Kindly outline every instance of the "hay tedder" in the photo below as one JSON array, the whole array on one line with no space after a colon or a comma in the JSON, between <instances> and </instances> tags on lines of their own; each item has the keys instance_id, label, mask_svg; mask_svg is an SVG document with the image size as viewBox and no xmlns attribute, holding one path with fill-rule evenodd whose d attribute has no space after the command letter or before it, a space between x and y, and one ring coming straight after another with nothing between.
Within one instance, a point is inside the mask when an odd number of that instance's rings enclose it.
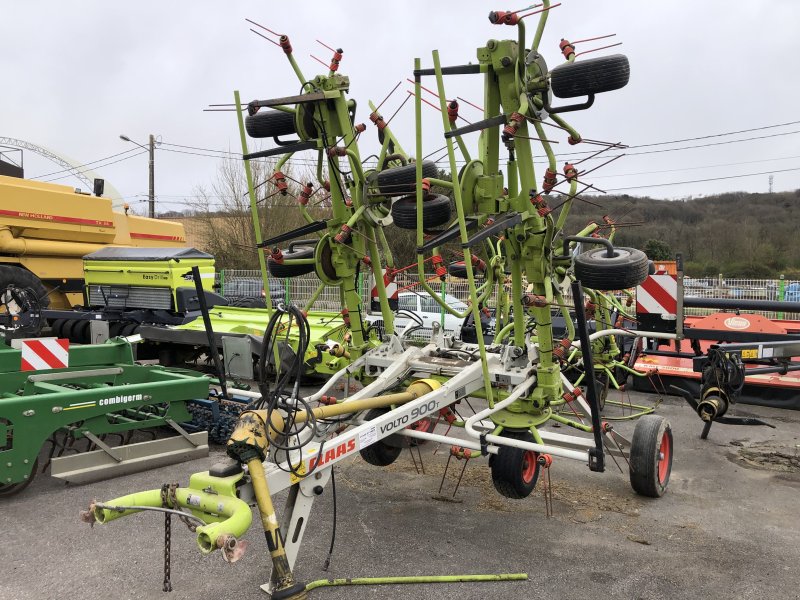
<instances>
[{"instance_id":1,"label":"hay tedder","mask_svg":"<svg viewBox=\"0 0 800 600\"><path fill-rule=\"evenodd\" d=\"M352 361L309 397L300 395L301 359L282 367L273 380L261 381L261 399L241 415L226 448L232 461L192 476L189 487L136 493L106 502L93 502L84 519L104 523L144 509L179 512L199 522L197 541L204 554L219 548L230 561L242 551L241 539L251 523L251 504L257 505L273 567L271 580L263 587L275 598L302 598L315 587L353 581L300 584L292 573L316 496L324 492L336 463L358 453L371 465L386 466L397 459L403 447L428 441L454 444L454 456L486 457L496 491L509 498L526 498L551 462L563 458L585 462L592 471L604 471L606 456L625 457L633 489L644 496L660 497L667 489L672 463L672 431L666 419L649 413L638 420L630 441L601 419L598 385L631 368L619 360L618 337L637 334L614 325L626 309L611 291L633 288L647 277L649 264L642 251L613 246L614 222L593 223L571 236L562 231L571 206L588 187L577 164L566 163L561 177L544 126L553 125L572 144L594 144L606 149L620 145L586 140L560 116L566 112L590 108L597 94L624 87L630 78L627 58L619 55L576 61L575 45L562 39L563 64L551 69L538 49L551 3L515 12L491 12L491 24L516 28L515 39L493 40L477 49L477 63L443 67L435 50L430 68L414 63L415 156L408 155L373 103L369 119L376 127L381 145L374 168L367 168L359 153L358 138L367 127L355 121L355 103L346 97L350 80L338 71L343 51L335 50L327 73L307 80L294 59L287 35L277 39L300 82L302 94L249 102L244 109L235 95L252 203L256 201L248 161L281 155L271 180L279 192L287 189L282 167L298 151L316 151L318 185L329 191L332 216L315 221L305 209L314 186L306 184L297 202L308 224L259 244L272 275L289 276L315 272L324 284L340 287L350 335L329 352L347 354ZM443 248L457 244L470 293L469 314L480 324L482 308L495 297L496 334L488 345L479 326L473 344L436 332L425 346L409 342L406 330L396 332L386 286L395 267L385 231L392 226L416 230L417 267L422 288L445 312L457 313L432 286L424 265L432 263L435 279L447 276ZM433 81L441 117L450 175L444 179L434 163L424 160L421 112L425 79ZM448 101L445 79L452 76L480 76L483 82L483 118L459 128L458 101ZM280 331L297 331L302 357L309 337L304 313L295 307L277 307L265 332L262 359L275 353ZM383 340L370 336L362 318L356 283L360 270L371 269L383 318ZM248 153L245 131L252 137L276 138L277 148ZM476 397L486 406L468 418L459 417L456 406ZM364 387L337 400L329 392L355 377ZM288 488L289 494L280 526L271 496ZM547 163L541 185L534 171L534 146ZM464 431L455 438L434 431L439 421ZM564 335L554 336L553 315L563 318ZM532 42L526 40L526 22L538 18ZM477 150L470 150L466 135L479 131ZM556 107L554 97L586 99ZM550 430L550 424L570 427L575 436ZM449 190L451 198L431 192L434 188Z\"/></svg>"}]
</instances>

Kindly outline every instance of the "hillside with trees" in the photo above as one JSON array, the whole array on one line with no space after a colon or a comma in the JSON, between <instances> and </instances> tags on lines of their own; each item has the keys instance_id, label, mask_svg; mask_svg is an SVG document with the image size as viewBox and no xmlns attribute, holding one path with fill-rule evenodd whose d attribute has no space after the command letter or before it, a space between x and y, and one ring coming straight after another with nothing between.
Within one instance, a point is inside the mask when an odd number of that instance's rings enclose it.
<instances>
[{"instance_id":1,"label":"hillside with trees","mask_svg":"<svg viewBox=\"0 0 800 600\"><path fill-rule=\"evenodd\" d=\"M602 217L607 214L619 224L615 244L643 249L653 260L668 260L678 253L683 255L686 273L695 277L713 276L721 273L728 277L769 278L784 274L791 279L800 278L800 244L796 244L796 230L800 222L800 190L767 194L737 192L694 198L663 200L625 195L587 195L575 201L567 220L566 232L576 232L590 221L602 222ZM195 245L216 255L218 268L257 268L258 262L254 247L249 201L241 162L225 161L210 189L197 188L194 206L181 216L188 233L195 229ZM296 199L300 191L299 181L315 181L312 173L297 173L284 166L289 186L286 195L277 193L270 179L273 167L270 163L253 162L254 175L264 238L281 233L305 223L296 208ZM393 228L389 240L398 265L415 263L415 232ZM314 196L308 210L315 219L326 219L331 211L323 193ZM460 245L455 243L444 249L445 257L460 254ZM562 201L557 193L548 198L550 206L558 206ZM449 179L448 173L441 171L440 178Z\"/></svg>"},{"instance_id":2,"label":"hillside with trees","mask_svg":"<svg viewBox=\"0 0 800 600\"><path fill-rule=\"evenodd\" d=\"M592 195L587 198L603 208L580 202L575 203L569 216L567 230L572 231L607 214L621 224L615 243L645 249L652 258L663 259L678 252L683 255L687 274L697 277L722 273L729 277L770 278L782 273L793 279L800 276L800 246L797 242L797 229L800 224L800 190L767 194L736 192L691 199L673 200L657 200L645 197Z\"/></svg>"}]
</instances>

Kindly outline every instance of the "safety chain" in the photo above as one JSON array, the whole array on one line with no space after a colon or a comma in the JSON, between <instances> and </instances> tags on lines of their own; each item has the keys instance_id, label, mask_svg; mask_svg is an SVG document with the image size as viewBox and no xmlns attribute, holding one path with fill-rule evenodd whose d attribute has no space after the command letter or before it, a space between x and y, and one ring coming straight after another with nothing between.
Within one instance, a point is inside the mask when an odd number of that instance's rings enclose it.
<instances>
[{"instance_id":1,"label":"safety chain","mask_svg":"<svg viewBox=\"0 0 800 600\"><path fill-rule=\"evenodd\" d=\"M170 579L171 575L171 513L165 513L164 536L164 567L163 592L172 592L172 587ZM177 484L163 484L161 488L161 496L162 506L166 508L172 508L170 496L174 497Z\"/></svg>"}]
</instances>

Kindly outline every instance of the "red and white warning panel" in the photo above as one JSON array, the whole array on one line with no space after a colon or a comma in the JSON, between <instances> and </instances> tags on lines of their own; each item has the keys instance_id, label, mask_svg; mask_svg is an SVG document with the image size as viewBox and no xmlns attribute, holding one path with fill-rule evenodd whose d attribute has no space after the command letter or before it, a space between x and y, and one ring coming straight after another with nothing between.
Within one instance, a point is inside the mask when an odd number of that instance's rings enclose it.
<instances>
[{"instance_id":1,"label":"red and white warning panel","mask_svg":"<svg viewBox=\"0 0 800 600\"><path fill-rule=\"evenodd\" d=\"M26 339L20 340L21 359L21 371L31 371L66 368L69 366L69 339L41 338L39 339Z\"/></svg>"},{"instance_id":2,"label":"red and white warning panel","mask_svg":"<svg viewBox=\"0 0 800 600\"><path fill-rule=\"evenodd\" d=\"M677 293L677 281L674 276L665 274L649 275L642 284L638 286L636 292L637 314L651 314L660 315L664 318L674 319L677 314Z\"/></svg>"},{"instance_id":3,"label":"red and white warning panel","mask_svg":"<svg viewBox=\"0 0 800 600\"><path fill-rule=\"evenodd\" d=\"M382 269L383 279L390 308L393 310L397 310L398 306L399 292L397 283L395 281L394 270ZM380 310L379 295L377 285L374 285L371 290L371 310Z\"/></svg>"}]
</instances>

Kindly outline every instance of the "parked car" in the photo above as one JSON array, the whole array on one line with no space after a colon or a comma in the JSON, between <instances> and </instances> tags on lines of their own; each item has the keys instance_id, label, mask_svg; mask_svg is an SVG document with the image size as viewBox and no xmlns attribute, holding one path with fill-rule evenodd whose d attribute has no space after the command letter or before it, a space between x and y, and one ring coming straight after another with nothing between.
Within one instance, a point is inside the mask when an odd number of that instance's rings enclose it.
<instances>
[{"instance_id":1,"label":"parked car","mask_svg":"<svg viewBox=\"0 0 800 600\"><path fill-rule=\"evenodd\" d=\"M441 309L438 303L425 292L401 292L398 296L398 308L395 312L395 331L400 334L405 328L413 323L420 327L412 333L413 338L430 339L434 322L441 323ZM445 312L444 321L444 330L447 335L460 336L462 319ZM455 310L462 313L467 310L467 305L456 297L447 294L444 301ZM377 328L383 333L383 318L379 312L372 312L364 317L370 325Z\"/></svg>"}]
</instances>

